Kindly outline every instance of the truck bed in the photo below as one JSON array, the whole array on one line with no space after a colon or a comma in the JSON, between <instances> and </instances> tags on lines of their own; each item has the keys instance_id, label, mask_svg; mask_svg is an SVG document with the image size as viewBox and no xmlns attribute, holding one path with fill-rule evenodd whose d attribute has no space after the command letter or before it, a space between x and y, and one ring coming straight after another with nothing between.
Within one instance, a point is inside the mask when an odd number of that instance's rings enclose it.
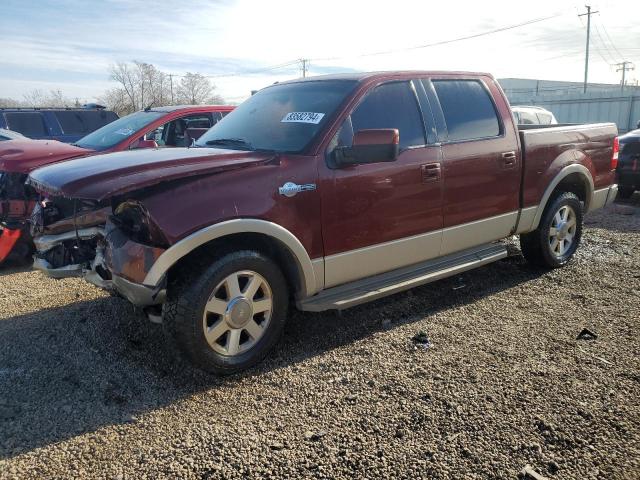
<instances>
[{"instance_id":1,"label":"truck bed","mask_svg":"<svg viewBox=\"0 0 640 480\"><path fill-rule=\"evenodd\" d=\"M562 168L574 163L583 163L591 173L594 191L607 187L614 182L614 173L611 169L611 162L614 139L617 135L617 126L613 123L600 123L579 125L573 124L547 125L518 125L523 164L522 191L522 207L526 208L538 205L541 201L544 193L553 178Z\"/></svg>"}]
</instances>

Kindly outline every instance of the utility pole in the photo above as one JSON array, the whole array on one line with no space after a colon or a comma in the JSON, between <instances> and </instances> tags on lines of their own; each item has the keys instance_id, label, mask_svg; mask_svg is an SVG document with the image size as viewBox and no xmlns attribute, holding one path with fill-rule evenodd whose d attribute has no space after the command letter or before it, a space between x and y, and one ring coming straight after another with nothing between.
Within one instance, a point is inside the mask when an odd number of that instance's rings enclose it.
<instances>
[{"instance_id":1,"label":"utility pole","mask_svg":"<svg viewBox=\"0 0 640 480\"><path fill-rule=\"evenodd\" d=\"M302 73L302 77L305 78L307 73L308 65L308 59L303 59L305 58L301 59L300 58Z\"/></svg>"},{"instance_id":2,"label":"utility pole","mask_svg":"<svg viewBox=\"0 0 640 480\"><path fill-rule=\"evenodd\" d=\"M169 74L170 84L171 101L171 105L175 104L174 103L173 85L173 83L172 79L173 75L171 74Z\"/></svg>"},{"instance_id":3,"label":"utility pole","mask_svg":"<svg viewBox=\"0 0 640 480\"><path fill-rule=\"evenodd\" d=\"M624 90L626 74L626 71L631 71L635 69L635 67L632 62L628 61L624 61L615 65L617 67L616 72L622 71L621 92L625 91Z\"/></svg>"},{"instance_id":4,"label":"utility pole","mask_svg":"<svg viewBox=\"0 0 640 480\"><path fill-rule=\"evenodd\" d=\"M599 13L598 11L592 12L591 10L591 6L586 5L587 13L578 15L579 16L587 16L587 29L586 44L585 67L583 93L586 93L587 89L588 75L589 49L590 33L590 20L592 14Z\"/></svg>"}]
</instances>

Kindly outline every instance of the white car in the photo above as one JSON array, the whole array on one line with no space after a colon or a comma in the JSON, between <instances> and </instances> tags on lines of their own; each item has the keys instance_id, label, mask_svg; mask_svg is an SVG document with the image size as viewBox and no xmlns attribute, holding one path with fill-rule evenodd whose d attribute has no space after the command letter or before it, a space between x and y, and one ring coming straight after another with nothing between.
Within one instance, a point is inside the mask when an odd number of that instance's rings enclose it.
<instances>
[{"instance_id":1,"label":"white car","mask_svg":"<svg viewBox=\"0 0 640 480\"><path fill-rule=\"evenodd\" d=\"M522 125L532 124L541 125L546 125L559 124L553 113L541 107L535 106L513 106L512 110L516 118L517 124Z\"/></svg>"},{"instance_id":2,"label":"white car","mask_svg":"<svg viewBox=\"0 0 640 480\"><path fill-rule=\"evenodd\" d=\"M0 128L0 141L6 140L10 140L22 138L25 138L24 135L14 131Z\"/></svg>"}]
</instances>

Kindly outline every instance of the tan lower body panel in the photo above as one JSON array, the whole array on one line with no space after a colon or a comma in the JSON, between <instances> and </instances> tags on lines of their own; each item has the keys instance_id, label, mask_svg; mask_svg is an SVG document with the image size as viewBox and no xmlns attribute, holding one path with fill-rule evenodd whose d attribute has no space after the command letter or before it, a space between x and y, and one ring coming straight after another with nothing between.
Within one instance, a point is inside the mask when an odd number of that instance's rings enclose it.
<instances>
[{"instance_id":1,"label":"tan lower body panel","mask_svg":"<svg viewBox=\"0 0 640 480\"><path fill-rule=\"evenodd\" d=\"M439 255L445 255L504 238L510 235L516 225L519 212L515 211L509 213L488 218L444 229L442 239L442 247Z\"/></svg>"},{"instance_id":2,"label":"tan lower body panel","mask_svg":"<svg viewBox=\"0 0 640 480\"><path fill-rule=\"evenodd\" d=\"M514 231L518 217L518 211L500 215L432 232L374 245L326 257L324 265L325 284L323 288L328 288L436 258L507 237ZM531 218L536 212L527 210L524 221L531 223Z\"/></svg>"}]
</instances>

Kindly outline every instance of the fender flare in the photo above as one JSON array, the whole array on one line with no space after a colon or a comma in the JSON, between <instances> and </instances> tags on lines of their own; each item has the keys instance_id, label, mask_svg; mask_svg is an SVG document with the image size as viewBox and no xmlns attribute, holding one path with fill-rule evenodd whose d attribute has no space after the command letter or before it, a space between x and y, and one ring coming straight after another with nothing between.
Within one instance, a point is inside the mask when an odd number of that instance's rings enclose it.
<instances>
[{"instance_id":1,"label":"fender flare","mask_svg":"<svg viewBox=\"0 0 640 480\"><path fill-rule=\"evenodd\" d=\"M535 230L538 226L545 208L552 194L561 181L571 174L578 173L582 178L586 188L585 212L589 211L589 207L592 201L594 190L594 184L591 173L584 165L578 164L572 164L563 168L553 179L546 189L538 206L536 212L530 231Z\"/></svg>"},{"instance_id":2,"label":"fender flare","mask_svg":"<svg viewBox=\"0 0 640 480\"><path fill-rule=\"evenodd\" d=\"M295 260L302 289L302 296L310 296L318 291L318 286L312 262L306 250L300 241L290 231L279 225L265 220L245 218L229 220L206 227L191 234L173 245L160 255L145 277L143 284L152 287L158 286L170 268L182 258L197 248L213 240L233 234L246 233L254 233L263 234L276 240L287 248Z\"/></svg>"}]
</instances>

